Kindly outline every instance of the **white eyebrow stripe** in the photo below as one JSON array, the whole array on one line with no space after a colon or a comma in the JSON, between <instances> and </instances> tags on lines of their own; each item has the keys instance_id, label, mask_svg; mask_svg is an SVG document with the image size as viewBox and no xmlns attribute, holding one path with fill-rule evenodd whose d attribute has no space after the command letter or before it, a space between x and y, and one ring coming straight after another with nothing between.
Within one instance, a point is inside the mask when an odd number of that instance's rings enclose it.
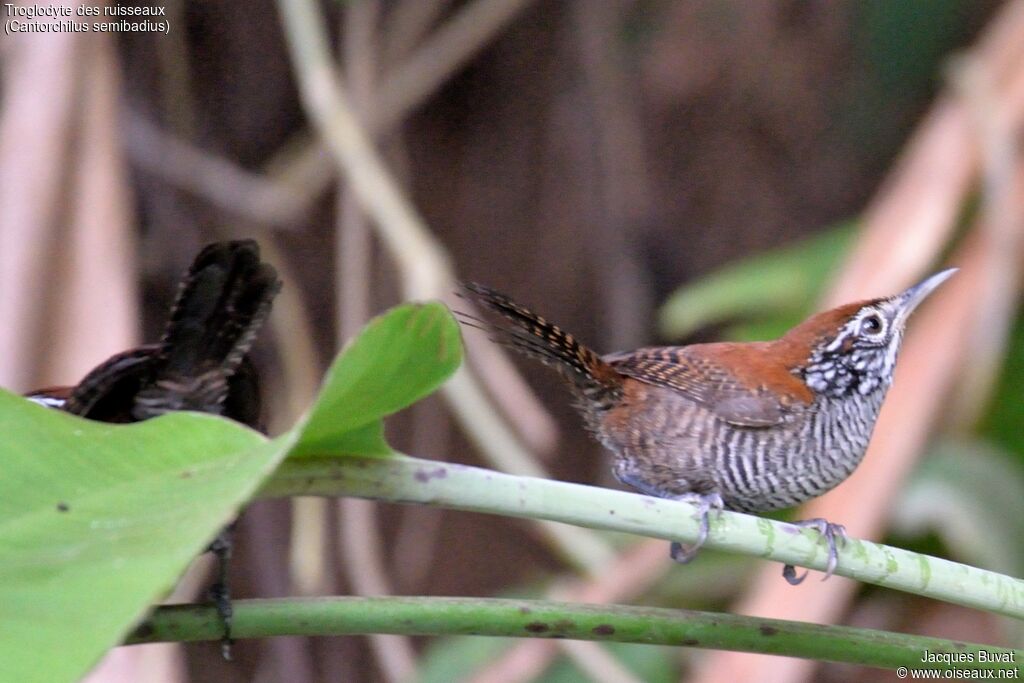
<instances>
[{"instance_id":1,"label":"white eyebrow stripe","mask_svg":"<svg viewBox=\"0 0 1024 683\"><path fill-rule=\"evenodd\" d=\"M842 328L836 338L825 347L825 351L835 351L840 348L845 340L849 337L854 334L852 330L848 329L852 323L849 323ZM854 322L860 323L855 320Z\"/></svg>"}]
</instances>

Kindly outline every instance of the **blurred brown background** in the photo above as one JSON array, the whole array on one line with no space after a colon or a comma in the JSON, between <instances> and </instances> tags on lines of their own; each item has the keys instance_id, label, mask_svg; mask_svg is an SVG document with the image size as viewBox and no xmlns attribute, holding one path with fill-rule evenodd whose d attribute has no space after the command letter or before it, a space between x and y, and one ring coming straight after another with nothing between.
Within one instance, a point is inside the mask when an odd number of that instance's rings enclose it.
<instances>
[{"instance_id":1,"label":"blurred brown background","mask_svg":"<svg viewBox=\"0 0 1024 683\"><path fill-rule=\"evenodd\" d=\"M1002 46L1024 44L1019 3L966 0L837 1L607 0L350 0L318 6L346 92L399 186L448 255L455 276L506 290L603 352L666 341L657 331L658 309L677 288L741 257L753 256L856 218L886 197L882 180L928 112L972 90L950 83L951 58L963 50L999 66L1012 134L1019 129L1020 54ZM170 34L18 34L0 42L0 322L0 384L14 390L74 380L104 357L140 339L157 339L180 273L203 243L252 235L281 269L287 285L257 354L276 431L286 428L309 402L320 372L358 324L409 293L402 260L379 234L304 109L281 19L282 3L166 0ZM234 570L237 597L366 592L449 595L541 594L574 572L531 524L446 511L352 504L340 509L306 502L256 505L244 515ZM430 681L426 639L282 639L237 643L235 663L220 662L216 644L188 645L160 676L190 681L401 681L417 668ZM545 643L516 662L494 641L462 656L479 680L729 680L711 659L694 669L695 653L616 647L617 665L595 646L574 654ZM538 398L501 398L506 376L483 379L542 466L556 479L613 485L604 454L585 435L555 375L516 362ZM920 246L921 263L895 264L877 230L850 253L847 272L898 272L863 286L871 295L897 291L971 229L962 214L984 207L984 135L970 134L969 153L932 157L963 165L958 193L939 219L947 231ZM725 608L753 582L754 560L709 555L689 568L669 568L667 549L658 545L657 566L628 587L591 598ZM993 642L1007 638L995 620L963 610L854 586L829 600L846 623ZM412 455L492 466L463 434L442 398L435 396L388 424L391 443ZM780 680L863 680L853 667L782 668L779 659L761 658L758 681L778 665ZM1019 297L1013 288L995 328L1009 329ZM943 542L921 533L919 549L942 554ZM684 340L714 339L722 326L711 325ZM906 190L904 200L928 208L929 197Z\"/></svg>"}]
</instances>

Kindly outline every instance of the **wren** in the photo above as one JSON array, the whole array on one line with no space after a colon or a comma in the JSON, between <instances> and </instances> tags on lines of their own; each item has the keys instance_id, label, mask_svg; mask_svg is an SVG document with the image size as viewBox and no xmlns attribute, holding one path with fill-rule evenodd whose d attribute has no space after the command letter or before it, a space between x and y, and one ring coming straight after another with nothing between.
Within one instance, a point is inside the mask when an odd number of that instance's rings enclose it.
<instances>
[{"instance_id":1,"label":"wren","mask_svg":"<svg viewBox=\"0 0 1024 683\"><path fill-rule=\"evenodd\" d=\"M161 341L119 353L102 362L74 386L44 388L25 395L32 401L86 418L104 422L123 423L137 422L172 411L184 410L220 414L254 428L259 428L260 399L255 371L247 355L269 311L273 298L281 287L275 268L261 261L258 245L251 239L210 244L199 253L183 277Z\"/></svg>"},{"instance_id":2,"label":"wren","mask_svg":"<svg viewBox=\"0 0 1024 683\"><path fill-rule=\"evenodd\" d=\"M798 505L832 489L848 477L862 460L893 374L907 320L918 305L955 272L955 268L940 272L894 296L850 303L812 316L777 340L765 342L727 342L645 348L602 356L579 342L575 337L497 291L472 282L463 286L468 295L498 316L491 325L463 314L463 323L491 330L494 340L560 371L570 383L586 427L612 454L616 479L648 495L696 503L701 529L694 546L671 543L671 557L680 563L691 560L708 536L710 511L723 509L757 514ZM829 550L825 580L835 571L838 543L847 540L843 526L814 518L795 524L819 530ZM783 576L792 584L801 583L792 566L786 565Z\"/></svg>"},{"instance_id":3,"label":"wren","mask_svg":"<svg viewBox=\"0 0 1024 683\"><path fill-rule=\"evenodd\" d=\"M221 415L261 431L261 405L257 373L247 355L281 285L274 267L261 261L258 245L251 239L210 244L197 255L182 280L161 341L116 354L96 367L74 386L42 389L25 395L29 400L92 420L115 423L138 422L173 411L188 410ZM227 580L227 563L231 553L230 527L220 533L207 549L219 558L218 578L209 591L224 626L222 649L225 659L230 658L232 608Z\"/></svg>"}]
</instances>

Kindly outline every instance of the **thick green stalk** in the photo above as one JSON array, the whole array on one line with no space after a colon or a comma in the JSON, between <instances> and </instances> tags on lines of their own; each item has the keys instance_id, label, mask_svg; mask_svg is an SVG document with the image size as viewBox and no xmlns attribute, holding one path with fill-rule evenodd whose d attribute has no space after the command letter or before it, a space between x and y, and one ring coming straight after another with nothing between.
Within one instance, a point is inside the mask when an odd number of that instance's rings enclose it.
<instances>
[{"instance_id":1,"label":"thick green stalk","mask_svg":"<svg viewBox=\"0 0 1024 683\"><path fill-rule=\"evenodd\" d=\"M882 667L981 669L1018 668L1024 660L1024 651L872 630L684 610L616 605L590 605L532 600L426 597L336 597L330 598L250 600L234 602L233 636L244 638L283 635L337 635L379 633L410 635L471 635L517 637L564 638L681 646L756 652ZM216 640L222 636L222 626L214 608L206 606L180 605L158 608L127 642ZM927 652L946 662L922 662Z\"/></svg>"},{"instance_id":2,"label":"thick green stalk","mask_svg":"<svg viewBox=\"0 0 1024 683\"><path fill-rule=\"evenodd\" d=\"M518 517L533 518L692 543L699 532L694 507L687 503L649 497L615 490L542 479L515 476L468 466L404 457L339 457L335 458L294 458L286 461L260 493L264 497L304 495L351 496L398 503L414 503ZM837 574L870 583L1024 620L1024 581L966 565L852 538L840 551ZM737 513L727 512L713 517L707 547L823 570L827 551L817 531L801 529L789 524Z\"/></svg>"}]
</instances>

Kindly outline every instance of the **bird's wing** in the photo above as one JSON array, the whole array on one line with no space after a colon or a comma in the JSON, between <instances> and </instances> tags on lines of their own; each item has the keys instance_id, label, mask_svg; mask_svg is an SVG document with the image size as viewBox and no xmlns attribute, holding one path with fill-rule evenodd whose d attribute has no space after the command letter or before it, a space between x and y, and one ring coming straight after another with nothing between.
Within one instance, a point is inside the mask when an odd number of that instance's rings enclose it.
<instances>
[{"instance_id":1,"label":"bird's wing","mask_svg":"<svg viewBox=\"0 0 1024 683\"><path fill-rule=\"evenodd\" d=\"M781 423L794 404L809 402L808 390L797 378L783 368L772 366L769 355L758 355L763 347L731 344L702 344L684 347L664 347L643 349L630 353L610 356L606 358L619 373L649 384L670 388L707 408L720 419L731 424L748 427L768 427Z\"/></svg>"},{"instance_id":2,"label":"bird's wing","mask_svg":"<svg viewBox=\"0 0 1024 683\"><path fill-rule=\"evenodd\" d=\"M131 410L134 399L140 388L149 382L159 362L157 345L147 345L115 355L89 372L71 391L63 407L65 411L90 419L107 422L121 422L130 421Z\"/></svg>"}]
</instances>

